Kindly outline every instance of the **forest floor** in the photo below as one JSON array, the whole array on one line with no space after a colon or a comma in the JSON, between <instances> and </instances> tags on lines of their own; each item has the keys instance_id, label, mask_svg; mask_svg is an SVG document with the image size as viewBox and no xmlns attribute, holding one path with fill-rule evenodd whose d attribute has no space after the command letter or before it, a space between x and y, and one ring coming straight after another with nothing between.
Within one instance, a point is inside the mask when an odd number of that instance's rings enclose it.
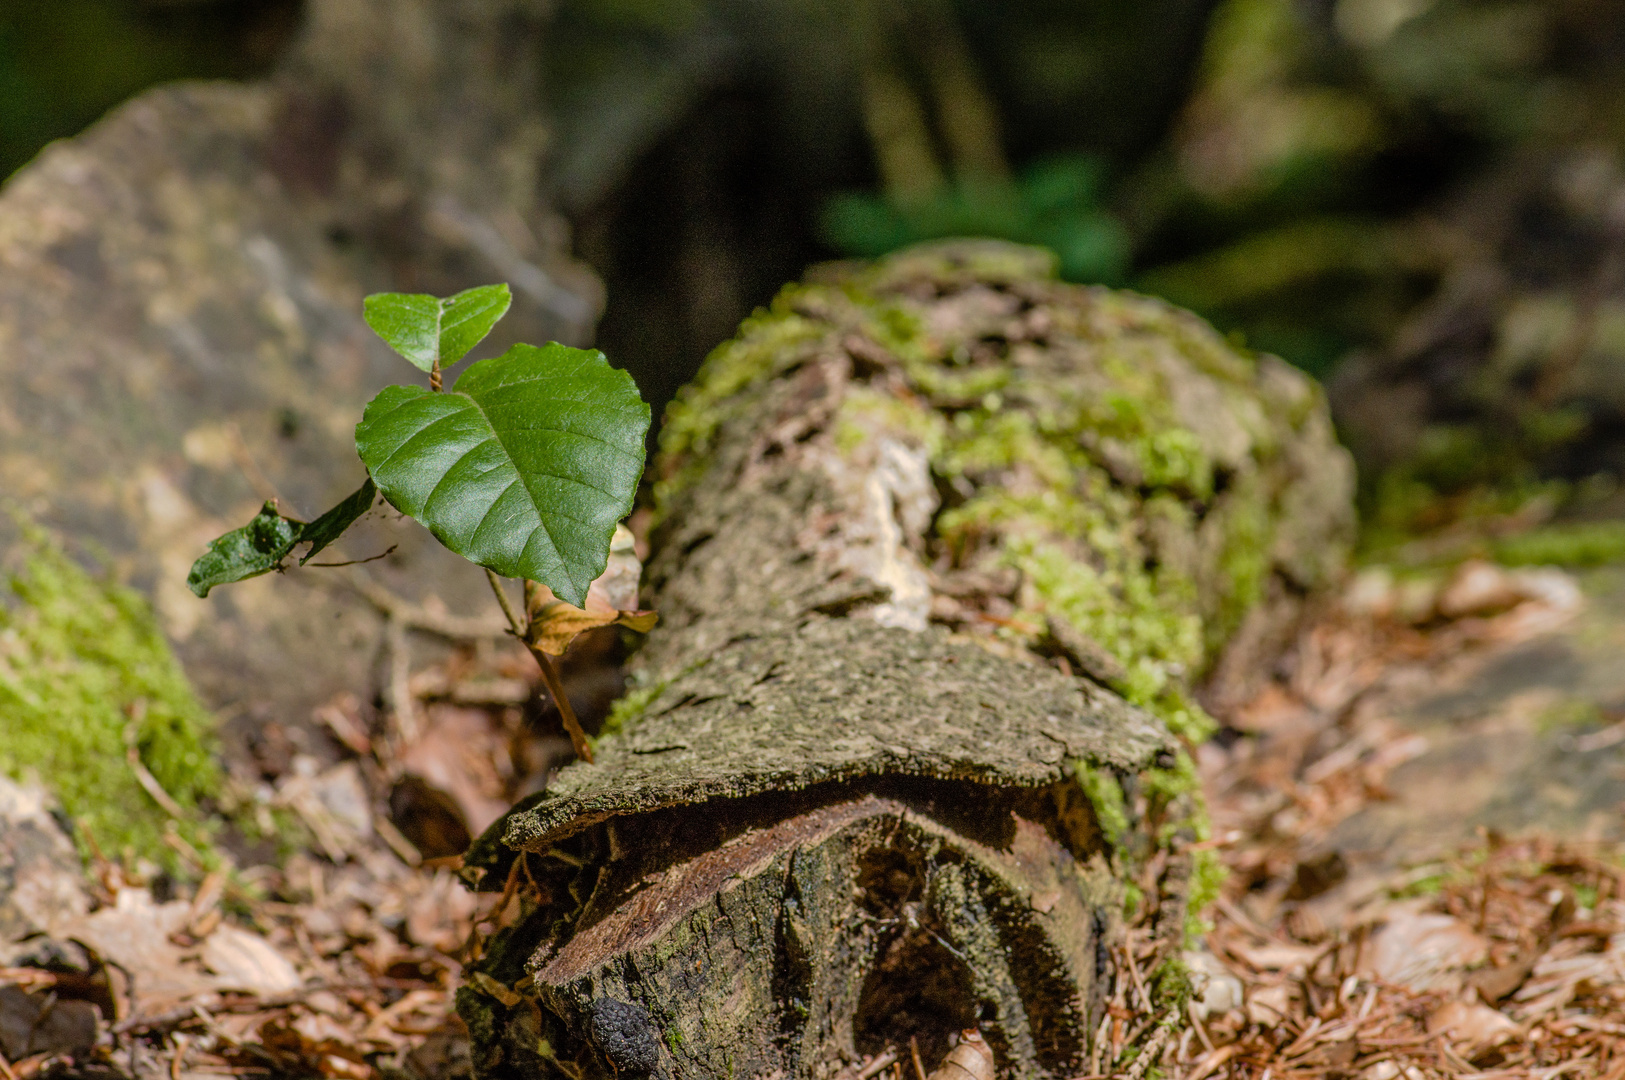
<instances>
[{"instance_id":1,"label":"forest floor","mask_svg":"<svg viewBox=\"0 0 1625 1080\"><path fill-rule=\"evenodd\" d=\"M1198 753L1218 846L1231 873L1199 962L1211 981L1174 1056L1180 1080L1226 1077L1500 1078L1625 1077L1625 758L1625 613L1617 571L1594 571L1581 583L1555 570L1515 572L1471 562L1428 596L1370 573L1303 635L1271 681Z\"/></svg>"},{"instance_id":2,"label":"forest floor","mask_svg":"<svg viewBox=\"0 0 1625 1080\"><path fill-rule=\"evenodd\" d=\"M1625 787L1625 666L1609 660L1625 653L1625 572L1596 571L1582 583L1556 571L1512 572L1470 563L1440 588L1367 573L1311 624L1253 698L1224 717L1221 735L1198 751L1218 850L1231 873L1203 947L1191 955L1202 990L1188 1031L1164 1049L1163 1074L1180 1079L1625 1077L1625 858L1620 809ZM13 894L50 898L51 940L89 943L104 963L73 946L20 946L0 962L0 1080L66 1075L165 1077L308 1075L449 1080L470 1075L467 1039L450 1007L465 964L517 908L516 896L468 893L455 878L455 852L568 747L537 733L529 660L517 650L459 650L409 677L413 716L380 739L359 702L340 698L317 712L327 753L313 752L308 733L271 731L252 747L253 761L227 763L269 792L268 804L299 819L313 843L278 866L208 874L188 893L99 859L88 882L61 835L53 858L22 862ZM54 827L41 792L14 786L0 790L0 840ZM1137 1013L1136 987L1125 980L1113 1007L1125 1022ZM575 673L584 682L614 683L588 656ZM511 990L473 978L474 989L502 998ZM924 1080L900 1064L879 1075ZM1151 950L1132 928L1125 948ZM183 861L199 858L172 837ZM400 782L421 775L433 789Z\"/></svg>"}]
</instances>

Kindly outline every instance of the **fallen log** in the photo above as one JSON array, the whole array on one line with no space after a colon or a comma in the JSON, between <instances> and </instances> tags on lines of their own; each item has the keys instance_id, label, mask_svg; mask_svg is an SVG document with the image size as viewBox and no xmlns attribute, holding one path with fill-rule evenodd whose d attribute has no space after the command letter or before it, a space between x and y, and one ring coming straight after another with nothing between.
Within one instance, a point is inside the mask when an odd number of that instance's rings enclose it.
<instances>
[{"instance_id":1,"label":"fallen log","mask_svg":"<svg viewBox=\"0 0 1625 1080\"><path fill-rule=\"evenodd\" d=\"M834 266L787 290L718 351L666 417L649 582L662 622L634 661L631 692L610 717L592 765L576 763L502 820L471 850L465 870L481 889L508 891L520 915L492 939L459 997L481 1077L854 1077L918 1048L924 1069L941 1064L961 1030L979 1028L1002 1075L1065 1078L1151 1060L1182 1016L1182 952L1192 907L1213 882L1188 749L1208 728L1195 688L1221 694L1282 639L1309 596L1337 575L1349 542L1351 473L1314 384L1278 361L1234 350L1198 319L1150 299L1056 282L1047 254L999 243L965 242L912 249L870 267ZM1154 970L1121 971L1124 918L1143 924L1159 943Z\"/></svg>"}]
</instances>

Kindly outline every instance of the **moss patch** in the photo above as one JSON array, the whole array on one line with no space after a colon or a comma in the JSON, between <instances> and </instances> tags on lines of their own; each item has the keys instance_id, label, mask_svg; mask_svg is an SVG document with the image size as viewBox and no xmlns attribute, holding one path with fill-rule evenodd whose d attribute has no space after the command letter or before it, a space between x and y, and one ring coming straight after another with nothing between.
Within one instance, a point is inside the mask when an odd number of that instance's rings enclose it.
<instances>
[{"instance_id":1,"label":"moss patch","mask_svg":"<svg viewBox=\"0 0 1625 1080\"><path fill-rule=\"evenodd\" d=\"M1075 763L1075 775L1094 812L1095 818L1108 843L1118 846L1128 829L1126 805L1121 783L1111 771L1084 761Z\"/></svg>"},{"instance_id":2,"label":"moss patch","mask_svg":"<svg viewBox=\"0 0 1625 1080\"><path fill-rule=\"evenodd\" d=\"M0 605L0 770L14 777L33 772L56 792L66 812L109 858L130 855L173 867L175 857L162 838L170 817L140 785L127 757L126 731L130 729L141 763L189 816L219 792L221 777L213 752L213 719L196 698L144 600L131 590L91 577L35 527L24 524L18 550L21 569L9 579L9 594ZM196 818L179 823L183 835L198 844L204 830Z\"/></svg>"},{"instance_id":3,"label":"moss patch","mask_svg":"<svg viewBox=\"0 0 1625 1080\"><path fill-rule=\"evenodd\" d=\"M926 542L935 567L1019 570L1024 584L998 634L1027 649L1040 645L1048 619L1060 618L1111 653L1129 674L1120 691L1195 741L1214 727L1188 693L1265 595L1278 567L1273 547L1293 476L1285 446L1306 442L1324 401L1311 383L1233 347L1188 313L1132 294L1053 283L1051 259L1026 248L991 245L926 246L788 287L715 352L668 411L657 469L656 514L663 519L710 466L720 430L736 420L750 425L762 406L760 389L799 367L845 351L851 341L868 342L832 410L830 442L838 453L857 461L883 437L923 452L939 488L951 493ZM1325 567L1348 545L1347 519L1324 530ZM955 291L966 288L977 300L954 312Z\"/></svg>"},{"instance_id":4,"label":"moss patch","mask_svg":"<svg viewBox=\"0 0 1625 1080\"><path fill-rule=\"evenodd\" d=\"M639 716L663 694L670 681L659 681L648 686L633 688L615 701L598 734L594 740L595 744L599 741L621 732L627 723Z\"/></svg>"},{"instance_id":5,"label":"moss patch","mask_svg":"<svg viewBox=\"0 0 1625 1080\"><path fill-rule=\"evenodd\" d=\"M1553 525L1498 541L1493 548L1496 559L1506 565L1555 565L1583 567L1625 562L1625 521L1598 521Z\"/></svg>"}]
</instances>

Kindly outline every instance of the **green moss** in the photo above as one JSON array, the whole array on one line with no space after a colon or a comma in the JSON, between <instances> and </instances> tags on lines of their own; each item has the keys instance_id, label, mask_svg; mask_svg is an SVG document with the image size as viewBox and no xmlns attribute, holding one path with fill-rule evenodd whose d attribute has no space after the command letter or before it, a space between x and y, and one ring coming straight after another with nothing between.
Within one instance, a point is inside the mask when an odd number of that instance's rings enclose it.
<instances>
[{"instance_id":1,"label":"green moss","mask_svg":"<svg viewBox=\"0 0 1625 1080\"><path fill-rule=\"evenodd\" d=\"M1447 874L1441 872L1437 874L1428 875L1411 882L1394 894L1399 898L1428 897L1438 895L1448 882L1449 878Z\"/></svg>"},{"instance_id":2,"label":"green moss","mask_svg":"<svg viewBox=\"0 0 1625 1080\"><path fill-rule=\"evenodd\" d=\"M1248 613L1263 599L1271 569L1269 554L1272 526L1268 508L1261 497L1252 496L1228 504L1224 525L1224 539L1219 559L1217 581L1213 584L1218 603L1204 627L1205 645L1210 655L1215 655L1238 629Z\"/></svg>"},{"instance_id":3,"label":"green moss","mask_svg":"<svg viewBox=\"0 0 1625 1080\"><path fill-rule=\"evenodd\" d=\"M1145 771L1145 782L1148 795L1164 807L1200 792L1200 780L1194 760L1189 754L1181 750L1173 754L1173 763L1169 766L1156 766ZM1194 826L1197 841L1207 837L1207 827L1204 821ZM1187 823L1179 822L1178 827L1186 827Z\"/></svg>"},{"instance_id":4,"label":"green moss","mask_svg":"<svg viewBox=\"0 0 1625 1080\"><path fill-rule=\"evenodd\" d=\"M9 580L12 603L0 605L0 769L13 777L35 772L57 795L67 813L110 858L128 853L172 868L175 856L162 839L170 818L141 786L127 759L125 732L131 724L140 761L191 819L179 823L183 835L196 844L204 840L199 805L219 793L221 778L213 753L213 719L197 699L143 600L132 591L90 576L51 542L41 530L24 523L20 548L22 570Z\"/></svg>"},{"instance_id":5,"label":"green moss","mask_svg":"<svg viewBox=\"0 0 1625 1080\"><path fill-rule=\"evenodd\" d=\"M603 723L594 743L621 732L627 724L641 715L662 695L671 680L663 680L644 687L634 688L615 701Z\"/></svg>"},{"instance_id":6,"label":"green moss","mask_svg":"<svg viewBox=\"0 0 1625 1080\"><path fill-rule=\"evenodd\" d=\"M1185 933L1187 947L1193 947L1213 928L1212 923L1204 918L1205 911L1219 896L1229 873L1216 852L1206 847L1193 851Z\"/></svg>"},{"instance_id":7,"label":"green moss","mask_svg":"<svg viewBox=\"0 0 1625 1080\"><path fill-rule=\"evenodd\" d=\"M1583 567L1625 562L1625 521L1596 521L1553 525L1495 542L1493 549L1495 559L1507 565L1555 565Z\"/></svg>"},{"instance_id":8,"label":"green moss","mask_svg":"<svg viewBox=\"0 0 1625 1080\"><path fill-rule=\"evenodd\" d=\"M1123 894L1123 907L1122 912L1125 923L1132 924L1137 921L1144 899L1144 892L1137 883L1130 879L1125 879L1122 886Z\"/></svg>"},{"instance_id":9,"label":"green moss","mask_svg":"<svg viewBox=\"0 0 1625 1080\"><path fill-rule=\"evenodd\" d=\"M1539 478L1533 463L1559 446L1544 441L1558 429L1542 423L1503 423L1486 428L1469 425L1436 425L1427 429L1403 464L1364 478L1360 494L1362 555L1378 559L1420 537L1437 535L1445 529L1473 540L1480 550L1512 563L1547 563L1593 565L1625 558L1625 532L1615 523L1572 524L1552 526L1500 541L1493 538L1496 522L1538 503L1560 508L1570 504L1583 487L1561 480Z\"/></svg>"},{"instance_id":10,"label":"green moss","mask_svg":"<svg viewBox=\"0 0 1625 1080\"><path fill-rule=\"evenodd\" d=\"M1026 495L991 488L939 518L939 534L950 547L968 548L990 535L996 536L1000 562L1021 571L1033 592L1028 602L1065 619L1120 658L1130 673L1128 696L1142 704L1152 703L1168 684L1170 668L1192 668L1200 662L1200 621L1184 607L1185 585L1147 570L1131 501L1103 481L1086 485L1086 497L1053 488Z\"/></svg>"},{"instance_id":11,"label":"green moss","mask_svg":"<svg viewBox=\"0 0 1625 1080\"><path fill-rule=\"evenodd\" d=\"M1148 986L1153 1004L1159 1012L1176 1014L1182 1016L1194 992L1190 969L1178 955L1166 958L1153 968L1148 979Z\"/></svg>"},{"instance_id":12,"label":"green moss","mask_svg":"<svg viewBox=\"0 0 1625 1080\"><path fill-rule=\"evenodd\" d=\"M834 424L834 441L838 452L850 456L869 441L876 430L895 432L925 452L928 458L936 460L942 456L947 437L947 423L941 415L916 401L909 401L862 386L849 388L838 409Z\"/></svg>"},{"instance_id":13,"label":"green moss","mask_svg":"<svg viewBox=\"0 0 1625 1080\"><path fill-rule=\"evenodd\" d=\"M706 467L719 428L757 402L747 389L831 347L854 328L895 356L909 388L903 395L874 384L847 387L833 422L834 448L851 457L883 431L923 448L938 479L972 481L978 494L939 515L935 540L947 550L1019 569L1027 583L1016 623L1040 633L1048 616L1062 617L1114 654L1129 673L1125 696L1157 713L1183 735L1198 737L1213 727L1182 689L1204 671L1264 593L1271 571L1272 495L1251 471L1237 476L1214 507L1216 464L1174 408L1170 354L1211 379L1227 407L1254 394L1255 359L1228 346L1199 320L1142 297L1093 289L1084 308L1055 307L1056 318L1084 320L1066 331L1091 342L1088 364L1063 378L978 358L977 343L926 323L918 301L886 290L924 274L958 281L977 275L992 283L1043 280L1054 268L1047 255L1007 245L911 249L830 281L791 285L708 358L697 380L670 407L661 440L663 477L656 487L657 518ZM1212 566L1199 581L1196 566L1156 551L1151 532L1195 538L1203 511L1222 515ZM1255 407L1232 409L1261 455L1281 441L1269 418Z\"/></svg>"},{"instance_id":14,"label":"green moss","mask_svg":"<svg viewBox=\"0 0 1625 1080\"><path fill-rule=\"evenodd\" d=\"M728 417L744 403L740 391L800 357L808 347L818 344L829 331L826 325L797 313L795 307L806 286L792 286L782 290L768 309L760 310L742 323L737 336L717 347L705 360L695 380L684 388L666 409L659 439L661 460L668 470L655 483L655 516L661 519L676 497L707 468L715 437Z\"/></svg>"},{"instance_id":15,"label":"green moss","mask_svg":"<svg viewBox=\"0 0 1625 1080\"><path fill-rule=\"evenodd\" d=\"M1096 821L1109 844L1117 845L1129 828L1125 798L1120 781L1110 770L1080 760L1074 766L1076 778L1093 808Z\"/></svg>"},{"instance_id":16,"label":"green moss","mask_svg":"<svg viewBox=\"0 0 1625 1080\"><path fill-rule=\"evenodd\" d=\"M1553 704L1542 711L1536 718L1536 730L1543 734L1600 726L1606 722L1604 714L1594 702L1576 698L1566 698Z\"/></svg>"}]
</instances>

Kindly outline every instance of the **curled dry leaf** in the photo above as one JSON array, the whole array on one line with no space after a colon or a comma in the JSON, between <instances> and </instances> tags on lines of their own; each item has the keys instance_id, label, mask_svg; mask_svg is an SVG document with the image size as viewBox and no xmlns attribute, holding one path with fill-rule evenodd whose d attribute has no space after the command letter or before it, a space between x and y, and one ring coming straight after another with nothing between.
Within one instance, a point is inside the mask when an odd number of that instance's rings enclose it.
<instances>
[{"instance_id":1,"label":"curled dry leaf","mask_svg":"<svg viewBox=\"0 0 1625 1080\"><path fill-rule=\"evenodd\" d=\"M1403 986L1420 993L1430 990L1453 990L1461 986L1465 970L1483 963L1488 956L1489 942L1459 920L1440 913L1399 908L1389 914L1384 924L1371 939L1368 954L1362 957L1370 972L1383 981Z\"/></svg>"},{"instance_id":2,"label":"curled dry leaf","mask_svg":"<svg viewBox=\"0 0 1625 1080\"><path fill-rule=\"evenodd\" d=\"M577 607L557 598L544 584L529 590L530 642L551 656L562 655L576 636L590 629L618 624L644 634L652 629L659 618L654 612L636 610L641 574L641 563L636 554L633 534L623 525L618 525L613 537L606 569L588 590L585 607Z\"/></svg>"},{"instance_id":3,"label":"curled dry leaf","mask_svg":"<svg viewBox=\"0 0 1625 1080\"><path fill-rule=\"evenodd\" d=\"M230 925L220 925L203 942L200 957L205 967L216 976L222 988L270 996L292 992L301 989L303 982L294 966L263 937Z\"/></svg>"},{"instance_id":4,"label":"curled dry leaf","mask_svg":"<svg viewBox=\"0 0 1625 1080\"><path fill-rule=\"evenodd\" d=\"M979 1029L972 1027L963 1030L959 1041L942 1062L926 1080L995 1080L996 1072L993 1051L981 1035Z\"/></svg>"},{"instance_id":5,"label":"curled dry leaf","mask_svg":"<svg viewBox=\"0 0 1625 1080\"><path fill-rule=\"evenodd\" d=\"M1474 1002L1455 1000L1443 1004L1427 1021L1428 1034L1443 1034L1470 1055L1475 1054L1485 1048L1498 1045L1518 1036L1521 1031L1518 1024L1496 1009Z\"/></svg>"}]
</instances>

